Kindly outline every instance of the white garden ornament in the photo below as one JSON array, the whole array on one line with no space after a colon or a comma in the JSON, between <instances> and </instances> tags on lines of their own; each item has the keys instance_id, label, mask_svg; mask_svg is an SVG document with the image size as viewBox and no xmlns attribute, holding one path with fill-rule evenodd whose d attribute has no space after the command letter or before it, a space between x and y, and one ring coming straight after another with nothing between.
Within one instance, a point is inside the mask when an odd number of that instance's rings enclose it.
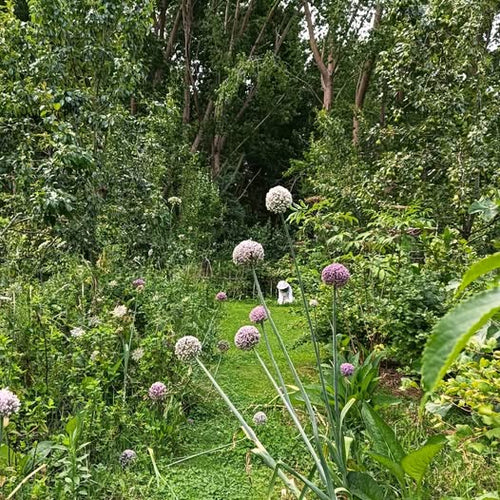
<instances>
[{"instance_id":1,"label":"white garden ornament","mask_svg":"<svg viewBox=\"0 0 500 500\"><path fill-rule=\"evenodd\" d=\"M283 280L277 284L278 296L278 304L280 305L289 304L294 302L293 292L291 287L289 283Z\"/></svg>"}]
</instances>

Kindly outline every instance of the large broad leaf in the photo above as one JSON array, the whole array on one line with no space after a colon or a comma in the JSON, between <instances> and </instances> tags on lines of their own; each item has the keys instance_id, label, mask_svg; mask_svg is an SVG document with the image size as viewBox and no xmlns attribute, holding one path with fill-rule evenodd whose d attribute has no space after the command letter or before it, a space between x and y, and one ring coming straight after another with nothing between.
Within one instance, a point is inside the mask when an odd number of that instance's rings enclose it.
<instances>
[{"instance_id":1,"label":"large broad leaf","mask_svg":"<svg viewBox=\"0 0 500 500\"><path fill-rule=\"evenodd\" d=\"M424 446L403 458L401 464L405 472L417 481L418 486L420 484L429 465L434 457L442 448L447 439L442 435L431 437Z\"/></svg>"},{"instance_id":2,"label":"large broad leaf","mask_svg":"<svg viewBox=\"0 0 500 500\"><path fill-rule=\"evenodd\" d=\"M471 297L454 308L436 324L424 350L422 361L422 385L427 393L432 392L474 333L490 319L500 308L500 286L485 291Z\"/></svg>"},{"instance_id":3,"label":"large broad leaf","mask_svg":"<svg viewBox=\"0 0 500 500\"><path fill-rule=\"evenodd\" d=\"M373 409L371 406L365 403L362 408L362 416L367 430L373 440L375 452L380 455L389 456L394 462L399 463L405 455L404 451L396 437L393 431Z\"/></svg>"},{"instance_id":4,"label":"large broad leaf","mask_svg":"<svg viewBox=\"0 0 500 500\"><path fill-rule=\"evenodd\" d=\"M348 472L347 478L349 490L354 496L362 500L385 500L385 496L383 491L372 477L366 473L355 471Z\"/></svg>"},{"instance_id":5,"label":"large broad leaf","mask_svg":"<svg viewBox=\"0 0 500 500\"><path fill-rule=\"evenodd\" d=\"M500 252L498 252L482 259L471 266L465 274L459 287L457 290L457 294L463 291L471 282L475 280L479 277L496 269L500 269Z\"/></svg>"},{"instance_id":6,"label":"large broad leaf","mask_svg":"<svg viewBox=\"0 0 500 500\"><path fill-rule=\"evenodd\" d=\"M404 483L404 470L400 464L395 462L386 456L375 453L368 452L369 456L382 465L397 478L400 483Z\"/></svg>"}]
</instances>

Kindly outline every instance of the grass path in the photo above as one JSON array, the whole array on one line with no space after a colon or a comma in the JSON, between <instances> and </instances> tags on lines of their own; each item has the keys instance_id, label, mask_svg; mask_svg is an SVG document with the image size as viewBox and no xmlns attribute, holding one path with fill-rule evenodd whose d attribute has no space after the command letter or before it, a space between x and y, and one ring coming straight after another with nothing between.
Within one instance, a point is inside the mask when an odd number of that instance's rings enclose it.
<instances>
[{"instance_id":1,"label":"grass path","mask_svg":"<svg viewBox=\"0 0 500 500\"><path fill-rule=\"evenodd\" d=\"M185 430L185 454L190 455L226 444L231 445L223 450L195 458L169 468L165 476L173 491L171 496L180 500L261 500L265 498L271 473L257 458L249 454L251 443L244 439L237 422L207 380L200 379L202 404L197 404L197 413L191 415L194 421ZM271 385L265 376L253 353L239 351L234 347L233 338L238 328L249 323L247 315L256 302L229 302L224 305L224 316L221 323L221 338L228 340L232 347L216 364L210 367L212 373L217 372L216 379L250 423L254 412L264 410L268 416L268 424L257 429L261 441L276 458L286 459L287 463L304 464L305 459L302 446L297 437L295 428L291 426L278 401ZM293 313L290 308L270 305L271 313L282 335L297 369L305 382L314 376L314 356L310 343L297 342L307 333L303 319ZM268 332L280 367L286 369L286 362L272 333ZM264 358L265 349L261 344L259 351ZM291 383L293 378L287 373L286 382ZM277 488L276 499L280 495Z\"/></svg>"}]
</instances>

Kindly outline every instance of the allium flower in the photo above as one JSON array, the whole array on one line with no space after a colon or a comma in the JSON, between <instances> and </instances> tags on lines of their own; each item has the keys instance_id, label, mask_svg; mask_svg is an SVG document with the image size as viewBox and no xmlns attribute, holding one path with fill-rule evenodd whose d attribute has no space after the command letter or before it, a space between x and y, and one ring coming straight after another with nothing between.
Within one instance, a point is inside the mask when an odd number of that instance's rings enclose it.
<instances>
[{"instance_id":1,"label":"allium flower","mask_svg":"<svg viewBox=\"0 0 500 500\"><path fill-rule=\"evenodd\" d=\"M122 467L125 468L130 465L137 459L137 455L135 451L130 449L125 449L122 453L119 459L119 461Z\"/></svg>"},{"instance_id":2,"label":"allium flower","mask_svg":"<svg viewBox=\"0 0 500 500\"><path fill-rule=\"evenodd\" d=\"M216 294L215 299L220 302L226 301L227 299L227 294L223 291L221 291Z\"/></svg>"},{"instance_id":3,"label":"allium flower","mask_svg":"<svg viewBox=\"0 0 500 500\"><path fill-rule=\"evenodd\" d=\"M140 288L141 286L141 289L144 288L146 282L145 281L143 278L136 278L132 283L132 285L136 288Z\"/></svg>"},{"instance_id":4,"label":"allium flower","mask_svg":"<svg viewBox=\"0 0 500 500\"><path fill-rule=\"evenodd\" d=\"M115 280L111 280L113 281L110 281L108 285L113 288L114 286L115 288L118 284L119 283Z\"/></svg>"},{"instance_id":5,"label":"allium flower","mask_svg":"<svg viewBox=\"0 0 500 500\"><path fill-rule=\"evenodd\" d=\"M194 336L189 335L181 338L176 342L175 347L175 354L180 360L185 362L190 361L196 358L200 354L202 349L202 345L200 341Z\"/></svg>"},{"instance_id":6,"label":"allium flower","mask_svg":"<svg viewBox=\"0 0 500 500\"><path fill-rule=\"evenodd\" d=\"M260 336L259 332L257 328L253 326L242 326L237 332L234 339L235 344L239 349L246 350L250 350L258 344L260 340Z\"/></svg>"},{"instance_id":7,"label":"allium flower","mask_svg":"<svg viewBox=\"0 0 500 500\"><path fill-rule=\"evenodd\" d=\"M83 328L79 327L76 327L70 330L70 335L75 338L79 338L83 336L85 334L85 330Z\"/></svg>"},{"instance_id":8,"label":"allium flower","mask_svg":"<svg viewBox=\"0 0 500 500\"><path fill-rule=\"evenodd\" d=\"M293 201L291 193L285 188L281 186L276 186L268 191L266 198L266 207L269 211L277 214L286 212L286 211L291 205Z\"/></svg>"},{"instance_id":9,"label":"allium flower","mask_svg":"<svg viewBox=\"0 0 500 500\"><path fill-rule=\"evenodd\" d=\"M355 369L354 365L353 365L350 363L342 363L340 366L340 371L341 375L345 377L350 376L354 373Z\"/></svg>"},{"instance_id":10,"label":"allium flower","mask_svg":"<svg viewBox=\"0 0 500 500\"><path fill-rule=\"evenodd\" d=\"M122 305L119 305L115 307L112 312L112 315L117 318L122 318L127 314L128 310L126 306Z\"/></svg>"},{"instance_id":11,"label":"allium flower","mask_svg":"<svg viewBox=\"0 0 500 500\"><path fill-rule=\"evenodd\" d=\"M267 417L265 413L261 411L258 411L253 417L253 422L257 425L264 425L267 421Z\"/></svg>"},{"instance_id":12,"label":"allium flower","mask_svg":"<svg viewBox=\"0 0 500 500\"><path fill-rule=\"evenodd\" d=\"M338 287L342 287L347 283L350 278L350 274L347 268L341 264L337 263L334 263L327 266L323 269L321 277L323 282L327 285L333 285Z\"/></svg>"},{"instance_id":13,"label":"allium flower","mask_svg":"<svg viewBox=\"0 0 500 500\"><path fill-rule=\"evenodd\" d=\"M17 413L19 411L21 404L19 398L11 391L7 388L5 388L0 390L0 417L10 417L13 413ZM0 426L2 423L0 420Z\"/></svg>"},{"instance_id":14,"label":"allium flower","mask_svg":"<svg viewBox=\"0 0 500 500\"><path fill-rule=\"evenodd\" d=\"M217 344L217 346L218 350L222 353L226 352L229 350L230 346L229 342L225 340L220 340Z\"/></svg>"},{"instance_id":15,"label":"allium flower","mask_svg":"<svg viewBox=\"0 0 500 500\"><path fill-rule=\"evenodd\" d=\"M259 305L254 308L253 308L249 314L249 318L251 322L256 323L261 323L267 320L268 316L265 307L261 305Z\"/></svg>"},{"instance_id":16,"label":"allium flower","mask_svg":"<svg viewBox=\"0 0 500 500\"><path fill-rule=\"evenodd\" d=\"M167 389L165 385L161 382L154 382L149 389L148 394L151 400L155 401L159 401L165 398L165 397L167 393Z\"/></svg>"},{"instance_id":17,"label":"allium flower","mask_svg":"<svg viewBox=\"0 0 500 500\"><path fill-rule=\"evenodd\" d=\"M144 355L144 349L139 347L132 351L131 355L132 359L136 362L140 361L140 360Z\"/></svg>"},{"instance_id":18,"label":"allium flower","mask_svg":"<svg viewBox=\"0 0 500 500\"><path fill-rule=\"evenodd\" d=\"M167 200L169 204L174 205L181 205L182 201L181 198L174 196L170 197Z\"/></svg>"},{"instance_id":19,"label":"allium flower","mask_svg":"<svg viewBox=\"0 0 500 500\"><path fill-rule=\"evenodd\" d=\"M316 299L310 299L309 304L309 305L311 308L315 308L318 307L319 303Z\"/></svg>"},{"instance_id":20,"label":"allium flower","mask_svg":"<svg viewBox=\"0 0 500 500\"><path fill-rule=\"evenodd\" d=\"M232 255L233 261L236 265L245 266L255 264L264 259L264 250L261 244L252 240L244 240L235 247Z\"/></svg>"},{"instance_id":21,"label":"allium flower","mask_svg":"<svg viewBox=\"0 0 500 500\"><path fill-rule=\"evenodd\" d=\"M99 352L98 350L94 350L91 354L90 357L91 361L95 362L98 358L100 353Z\"/></svg>"}]
</instances>

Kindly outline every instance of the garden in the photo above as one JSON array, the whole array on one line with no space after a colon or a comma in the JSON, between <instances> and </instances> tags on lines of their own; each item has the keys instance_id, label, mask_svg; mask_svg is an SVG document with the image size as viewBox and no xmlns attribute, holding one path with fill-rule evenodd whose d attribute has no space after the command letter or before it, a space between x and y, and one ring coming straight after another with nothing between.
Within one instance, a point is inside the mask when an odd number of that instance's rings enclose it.
<instances>
[{"instance_id":1,"label":"garden","mask_svg":"<svg viewBox=\"0 0 500 500\"><path fill-rule=\"evenodd\" d=\"M3 0L0 9L0 499L345 500L499 500L500 494L500 6L497 1L439 0L205 0Z\"/></svg>"}]
</instances>

